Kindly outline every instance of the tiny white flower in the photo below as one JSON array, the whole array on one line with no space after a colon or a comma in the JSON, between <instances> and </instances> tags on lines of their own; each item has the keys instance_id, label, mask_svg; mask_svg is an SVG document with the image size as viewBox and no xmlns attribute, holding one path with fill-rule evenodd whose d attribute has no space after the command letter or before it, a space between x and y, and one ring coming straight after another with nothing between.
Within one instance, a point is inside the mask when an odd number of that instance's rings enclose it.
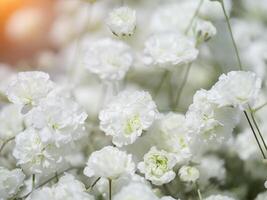
<instances>
[{"instance_id":1,"label":"tiny white flower","mask_svg":"<svg viewBox=\"0 0 267 200\"><path fill-rule=\"evenodd\" d=\"M267 190L267 181L265 181L264 186Z\"/></svg>"},{"instance_id":2,"label":"tiny white flower","mask_svg":"<svg viewBox=\"0 0 267 200\"><path fill-rule=\"evenodd\" d=\"M182 181L189 182L196 182L199 178L199 171L196 167L188 166L182 166L179 171L179 175Z\"/></svg>"},{"instance_id":3,"label":"tiny white flower","mask_svg":"<svg viewBox=\"0 0 267 200\"><path fill-rule=\"evenodd\" d=\"M197 41L199 42L203 42L207 41L212 38L212 37L216 35L217 32L216 29L213 24L209 21L202 20L198 20L194 28L194 33Z\"/></svg>"},{"instance_id":4,"label":"tiny white flower","mask_svg":"<svg viewBox=\"0 0 267 200\"><path fill-rule=\"evenodd\" d=\"M110 146L107 146L98 151L93 152L89 158L87 165L84 170L84 174L89 177L95 176L96 177L101 177L111 179L116 179L123 175L132 174L134 174L135 170L135 165L132 160L132 156L127 154L127 153L119 150L118 148Z\"/></svg>"},{"instance_id":5,"label":"tiny white flower","mask_svg":"<svg viewBox=\"0 0 267 200\"><path fill-rule=\"evenodd\" d=\"M153 122L155 118L157 113L157 109L155 104L148 92L140 91L135 91L128 90L120 92L99 114L100 124L100 128L108 135L114 136L112 140L114 144L121 147L123 145L132 144L142 134L143 130L147 130Z\"/></svg>"},{"instance_id":6,"label":"tiny white flower","mask_svg":"<svg viewBox=\"0 0 267 200\"><path fill-rule=\"evenodd\" d=\"M50 142L54 142L58 145L69 143L77 140L81 138L85 134L85 130L84 123L87 117L87 115L78 104L70 99L66 98L58 97L51 97L44 100L45 101L41 101L39 106L35 108L30 112L28 113L27 118L26 117L28 126L34 127L39 131L42 142L46 143Z\"/></svg>"},{"instance_id":7,"label":"tiny white flower","mask_svg":"<svg viewBox=\"0 0 267 200\"><path fill-rule=\"evenodd\" d=\"M132 65L133 60L133 56L131 52L130 47L126 44L124 42L108 38L104 38L94 42L89 45L84 55L84 64L87 69L92 73L98 75L100 79L107 81L117 81L123 79L126 73Z\"/></svg>"},{"instance_id":8,"label":"tiny white flower","mask_svg":"<svg viewBox=\"0 0 267 200\"><path fill-rule=\"evenodd\" d=\"M128 35L129 36L133 34L136 27L136 11L128 7L122 7L114 9L111 13L110 11L107 21L107 24L110 29L114 35L115 34L117 36L124 36Z\"/></svg>"},{"instance_id":9,"label":"tiny white flower","mask_svg":"<svg viewBox=\"0 0 267 200\"><path fill-rule=\"evenodd\" d=\"M190 63L196 59L198 55L198 50L194 47L194 42L182 35L176 32L162 32L164 33L159 33L151 36L145 43L145 47L144 52L145 56L144 61L147 64L152 64L164 68Z\"/></svg>"},{"instance_id":10,"label":"tiny white flower","mask_svg":"<svg viewBox=\"0 0 267 200\"><path fill-rule=\"evenodd\" d=\"M12 103L24 106L22 110L24 112L26 112L31 109L31 107L38 105L39 101L47 96L49 92L53 89L53 82L49 79L49 75L47 73L36 71L32 71L28 72L21 72L16 75L17 76L12 77L10 81L6 90L6 93L8 98Z\"/></svg>"},{"instance_id":11,"label":"tiny white flower","mask_svg":"<svg viewBox=\"0 0 267 200\"><path fill-rule=\"evenodd\" d=\"M11 171L0 166L0 200L5 200L10 198L14 196L18 192L20 188L23 184L24 178L25 180L25 176L23 173L21 169L17 169L11 170Z\"/></svg>"},{"instance_id":12,"label":"tiny white flower","mask_svg":"<svg viewBox=\"0 0 267 200\"><path fill-rule=\"evenodd\" d=\"M157 150L157 148L156 147L152 147L148 153L144 155L144 161L139 163L138 165L138 169L139 169L141 173L145 174L145 178L148 180L152 181L153 184L157 185L161 185L167 183L171 181L175 178L176 175L173 169L177 162L174 155L165 151L161 150Z\"/></svg>"},{"instance_id":13,"label":"tiny white flower","mask_svg":"<svg viewBox=\"0 0 267 200\"><path fill-rule=\"evenodd\" d=\"M218 82L214 85L210 91L211 91L210 99L217 104L222 107L223 106L231 106L238 107L243 110L246 108L246 104L251 103L255 103L253 102L257 99L261 86L261 80L257 77L255 73L247 71L232 71L227 74L224 74L220 76Z\"/></svg>"},{"instance_id":14,"label":"tiny white flower","mask_svg":"<svg viewBox=\"0 0 267 200\"><path fill-rule=\"evenodd\" d=\"M159 199L147 185L139 183L132 183L127 186L123 187L121 191L116 194L113 198L115 200L140 200L138 199L147 200L157 200Z\"/></svg>"},{"instance_id":15,"label":"tiny white flower","mask_svg":"<svg viewBox=\"0 0 267 200\"><path fill-rule=\"evenodd\" d=\"M227 196L219 195L212 195L208 197L203 200L234 200L236 199Z\"/></svg>"}]
</instances>

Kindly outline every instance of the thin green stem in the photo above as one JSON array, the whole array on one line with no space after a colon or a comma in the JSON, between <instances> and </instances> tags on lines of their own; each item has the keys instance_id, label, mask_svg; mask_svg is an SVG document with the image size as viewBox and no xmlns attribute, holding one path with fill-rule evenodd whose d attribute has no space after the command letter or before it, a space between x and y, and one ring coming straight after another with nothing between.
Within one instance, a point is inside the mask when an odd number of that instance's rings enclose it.
<instances>
[{"instance_id":1,"label":"thin green stem","mask_svg":"<svg viewBox=\"0 0 267 200\"><path fill-rule=\"evenodd\" d=\"M161 79L158 85L154 91L154 98L156 98L159 93L160 90L163 84L168 76L169 72L168 70L165 70L162 76L161 75Z\"/></svg>"},{"instance_id":2,"label":"thin green stem","mask_svg":"<svg viewBox=\"0 0 267 200\"><path fill-rule=\"evenodd\" d=\"M200 0L196 10L195 11L195 12L188 25L186 29L185 30L185 34L187 35L189 31L192 26L194 21L197 16L204 1L205 0Z\"/></svg>"},{"instance_id":3,"label":"thin green stem","mask_svg":"<svg viewBox=\"0 0 267 200\"><path fill-rule=\"evenodd\" d=\"M35 174L33 174L32 177L32 190L34 190L35 186Z\"/></svg>"},{"instance_id":4,"label":"thin green stem","mask_svg":"<svg viewBox=\"0 0 267 200\"><path fill-rule=\"evenodd\" d=\"M252 124L246 111L244 111L244 113L249 124L255 138L259 148L261 152L264 159L266 159L266 157L259 141L255 131Z\"/></svg>"},{"instance_id":5,"label":"thin green stem","mask_svg":"<svg viewBox=\"0 0 267 200\"><path fill-rule=\"evenodd\" d=\"M232 43L234 47L235 52L237 59L239 67L240 70L244 70L243 69L241 61L239 54L239 52L234 38L230 22L230 20L227 14L224 3L224 0L220 0L220 1L223 11L227 24L228 29L231 37Z\"/></svg>"},{"instance_id":6,"label":"thin green stem","mask_svg":"<svg viewBox=\"0 0 267 200\"><path fill-rule=\"evenodd\" d=\"M91 184L87 190L88 191L92 190L93 188L101 178L100 176L99 178L98 178Z\"/></svg>"},{"instance_id":7,"label":"thin green stem","mask_svg":"<svg viewBox=\"0 0 267 200\"><path fill-rule=\"evenodd\" d=\"M109 179L109 200L112 200L112 179Z\"/></svg>"},{"instance_id":8,"label":"thin green stem","mask_svg":"<svg viewBox=\"0 0 267 200\"><path fill-rule=\"evenodd\" d=\"M3 143L0 148L0 153L8 143L15 139L15 137L12 137L10 138L3 142Z\"/></svg>"},{"instance_id":9,"label":"thin green stem","mask_svg":"<svg viewBox=\"0 0 267 200\"><path fill-rule=\"evenodd\" d=\"M267 102L266 102L260 106L253 109L252 110L253 113L255 113L260 110L266 106L267 106Z\"/></svg>"},{"instance_id":10,"label":"thin green stem","mask_svg":"<svg viewBox=\"0 0 267 200\"><path fill-rule=\"evenodd\" d=\"M174 103L174 107L177 108L179 106L179 102L180 102L181 95L186 84L189 76L190 71L192 64L191 62L186 68L185 76L183 78L181 85L178 90Z\"/></svg>"}]
</instances>

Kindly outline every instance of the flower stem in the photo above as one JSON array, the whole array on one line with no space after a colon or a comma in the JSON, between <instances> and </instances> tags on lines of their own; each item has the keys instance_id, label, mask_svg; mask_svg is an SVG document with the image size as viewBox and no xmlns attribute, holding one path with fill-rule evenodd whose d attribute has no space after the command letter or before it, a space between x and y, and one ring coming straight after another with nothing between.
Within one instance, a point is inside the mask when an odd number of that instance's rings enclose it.
<instances>
[{"instance_id":1,"label":"flower stem","mask_svg":"<svg viewBox=\"0 0 267 200\"><path fill-rule=\"evenodd\" d=\"M189 31L192 26L194 21L197 16L204 1L205 0L200 0L198 5L193 16L190 21L186 29L185 30L185 34L187 35Z\"/></svg>"},{"instance_id":2,"label":"flower stem","mask_svg":"<svg viewBox=\"0 0 267 200\"><path fill-rule=\"evenodd\" d=\"M33 174L32 177L32 190L34 190L35 186L35 174Z\"/></svg>"},{"instance_id":3,"label":"flower stem","mask_svg":"<svg viewBox=\"0 0 267 200\"><path fill-rule=\"evenodd\" d=\"M200 189L199 188L197 183L195 183L195 185L197 192L199 200L203 200Z\"/></svg>"},{"instance_id":4,"label":"flower stem","mask_svg":"<svg viewBox=\"0 0 267 200\"><path fill-rule=\"evenodd\" d=\"M265 102L265 103L258 107L252 110L253 113L255 113L260 110L266 106L267 106L267 102Z\"/></svg>"},{"instance_id":5,"label":"flower stem","mask_svg":"<svg viewBox=\"0 0 267 200\"><path fill-rule=\"evenodd\" d=\"M0 153L2 151L7 144L11 141L15 139L15 137L12 137L10 138L3 142L3 143L0 148Z\"/></svg>"},{"instance_id":6,"label":"flower stem","mask_svg":"<svg viewBox=\"0 0 267 200\"><path fill-rule=\"evenodd\" d=\"M248 122L253 133L257 143L259 147L261 152L264 159L266 159L266 157L259 141L255 131L251 122L248 116L247 111L244 111L244 113Z\"/></svg>"},{"instance_id":7,"label":"flower stem","mask_svg":"<svg viewBox=\"0 0 267 200\"><path fill-rule=\"evenodd\" d=\"M91 184L87 190L88 191L90 191L92 188L93 190L93 188L101 178L100 176L99 178L98 178Z\"/></svg>"},{"instance_id":8,"label":"flower stem","mask_svg":"<svg viewBox=\"0 0 267 200\"><path fill-rule=\"evenodd\" d=\"M238 50L233 34L229 18L226 12L225 6L224 4L224 0L220 0L219 3L220 1L223 11L227 24L228 29L231 37L232 43L234 47L235 52L237 59L239 67L240 70L244 70L243 69L241 61Z\"/></svg>"},{"instance_id":9,"label":"flower stem","mask_svg":"<svg viewBox=\"0 0 267 200\"><path fill-rule=\"evenodd\" d=\"M112 200L112 179L109 179L109 200Z\"/></svg>"},{"instance_id":10,"label":"flower stem","mask_svg":"<svg viewBox=\"0 0 267 200\"><path fill-rule=\"evenodd\" d=\"M162 76L161 75L161 79L158 85L154 91L154 98L156 98L163 84L168 76L169 72L168 70L165 70Z\"/></svg>"}]
</instances>

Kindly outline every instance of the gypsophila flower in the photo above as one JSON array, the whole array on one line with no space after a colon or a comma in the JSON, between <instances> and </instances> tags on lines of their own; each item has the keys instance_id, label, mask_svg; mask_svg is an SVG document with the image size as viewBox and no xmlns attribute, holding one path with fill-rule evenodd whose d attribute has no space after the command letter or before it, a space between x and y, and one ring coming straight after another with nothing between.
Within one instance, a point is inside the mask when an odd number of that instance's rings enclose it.
<instances>
[{"instance_id":1,"label":"gypsophila flower","mask_svg":"<svg viewBox=\"0 0 267 200\"><path fill-rule=\"evenodd\" d=\"M98 151L93 152L90 156L86 166L84 170L84 174L89 177L95 176L96 177L102 177L112 179L116 179L123 175L130 174L134 174L135 170L135 165L132 160L132 156L127 154L127 153L119 150L118 148L110 146L107 146L102 149Z\"/></svg>"},{"instance_id":2,"label":"gypsophila flower","mask_svg":"<svg viewBox=\"0 0 267 200\"><path fill-rule=\"evenodd\" d=\"M158 198L148 186L144 184L138 183L133 183L125 187L123 187L121 191L115 195L113 199L116 200L133 200L137 199L148 200L158 200Z\"/></svg>"},{"instance_id":3,"label":"gypsophila flower","mask_svg":"<svg viewBox=\"0 0 267 200\"><path fill-rule=\"evenodd\" d=\"M8 86L6 90L6 93L8 98L12 103L24 106L22 109L23 114L39 103L41 99L45 98L48 94L53 88L54 84L51 80L50 82L49 75L43 72L33 71L31 72L21 72L19 73L11 79Z\"/></svg>"},{"instance_id":4,"label":"gypsophila flower","mask_svg":"<svg viewBox=\"0 0 267 200\"><path fill-rule=\"evenodd\" d=\"M44 187L38 190L36 190L26 199L29 200L43 200L47 199L60 200L94 200L94 197L86 192L86 188L85 188L84 184L77 180L76 180L74 176L70 174L66 174L60 178L57 184L51 187Z\"/></svg>"},{"instance_id":5,"label":"gypsophila flower","mask_svg":"<svg viewBox=\"0 0 267 200\"><path fill-rule=\"evenodd\" d=\"M100 123L100 127L107 135L111 135L113 138L112 140L114 144L120 147L124 145L131 144L141 135L143 131L149 128L153 122L157 114L157 109L155 104L148 92L140 91L135 91L128 90L120 92L110 103L109 102L106 106L99 114Z\"/></svg>"},{"instance_id":6,"label":"gypsophila flower","mask_svg":"<svg viewBox=\"0 0 267 200\"><path fill-rule=\"evenodd\" d=\"M213 24L209 21L202 20L198 20L194 28L194 34L198 43L204 42L209 40L210 39L214 36L215 36L217 32L216 29Z\"/></svg>"},{"instance_id":7,"label":"gypsophila flower","mask_svg":"<svg viewBox=\"0 0 267 200\"><path fill-rule=\"evenodd\" d=\"M181 180L185 182L196 182L199 178L199 171L196 167L190 166L182 166L179 171L179 175Z\"/></svg>"},{"instance_id":8,"label":"gypsophila flower","mask_svg":"<svg viewBox=\"0 0 267 200\"><path fill-rule=\"evenodd\" d=\"M213 195L209 196L210 197L203 199L206 200L234 200L236 199L227 196L219 195Z\"/></svg>"},{"instance_id":9,"label":"gypsophila flower","mask_svg":"<svg viewBox=\"0 0 267 200\"><path fill-rule=\"evenodd\" d=\"M23 184L24 178L25 180L25 176L23 173L21 169L17 169L11 170L5 169L4 167L0 167L0 200L4 200L8 199L12 197L18 192L20 188Z\"/></svg>"},{"instance_id":10,"label":"gypsophila flower","mask_svg":"<svg viewBox=\"0 0 267 200\"><path fill-rule=\"evenodd\" d=\"M117 81L123 79L126 73L132 65L133 60L133 56L131 52L130 47L126 44L124 42L108 38L103 38L105 39L100 39L90 44L89 45L85 53L83 62L86 68L92 73L98 75L100 79L107 81Z\"/></svg>"},{"instance_id":11,"label":"gypsophila flower","mask_svg":"<svg viewBox=\"0 0 267 200\"><path fill-rule=\"evenodd\" d=\"M117 36L126 36L126 35L130 36L133 34L136 27L136 11L128 7L121 7L115 9L110 12L107 20L107 24L110 29L114 35L115 34Z\"/></svg>"},{"instance_id":12,"label":"gypsophila flower","mask_svg":"<svg viewBox=\"0 0 267 200\"><path fill-rule=\"evenodd\" d=\"M255 103L253 102L257 99L261 85L261 80L257 77L255 73L251 72L241 71L232 71L227 74L224 74L220 76L218 82L212 87L211 92L210 99L221 107L224 106L231 106L238 107L243 110L246 108L246 104L251 103Z\"/></svg>"},{"instance_id":13,"label":"gypsophila flower","mask_svg":"<svg viewBox=\"0 0 267 200\"><path fill-rule=\"evenodd\" d=\"M22 168L29 173L35 173L44 175L44 176L56 171L61 168L59 167L64 164L63 153L67 151L59 148L52 144L43 144L37 130L30 128L22 132L17 135L15 139L15 146L13 151L13 155L17 160L17 164L21 165Z\"/></svg>"},{"instance_id":14,"label":"gypsophila flower","mask_svg":"<svg viewBox=\"0 0 267 200\"><path fill-rule=\"evenodd\" d=\"M194 47L194 42L182 35L176 32L164 32L153 35L145 42L145 46L144 53L145 54L144 61L147 64L152 64L164 68L168 68L174 66L190 63L196 59L198 55L198 50Z\"/></svg>"},{"instance_id":15,"label":"gypsophila flower","mask_svg":"<svg viewBox=\"0 0 267 200\"><path fill-rule=\"evenodd\" d=\"M57 146L68 143L73 142L81 138L85 134L85 130L84 123L87 117L87 115L79 105L75 102L68 98L56 97L52 96L40 102L40 105L32 110L32 111L28 113L26 121L28 125L37 129L40 135L41 139L43 143L49 143L54 142Z\"/></svg>"},{"instance_id":16,"label":"gypsophila flower","mask_svg":"<svg viewBox=\"0 0 267 200\"><path fill-rule=\"evenodd\" d=\"M157 185L161 185L169 182L174 179L176 175L174 171L173 172L173 168L177 162L175 156L172 154L162 150L157 150L157 148L156 147L152 147L148 153L144 155L144 161L139 163L138 165L138 169L139 169L141 173L145 174L146 179L152 181L153 184Z\"/></svg>"}]
</instances>

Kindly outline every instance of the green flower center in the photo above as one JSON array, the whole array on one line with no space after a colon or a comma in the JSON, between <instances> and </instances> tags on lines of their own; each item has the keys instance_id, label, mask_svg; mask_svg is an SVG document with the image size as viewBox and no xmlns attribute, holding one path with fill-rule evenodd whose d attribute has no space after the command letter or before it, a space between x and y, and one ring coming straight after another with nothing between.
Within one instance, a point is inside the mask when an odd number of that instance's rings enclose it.
<instances>
[{"instance_id":1,"label":"green flower center","mask_svg":"<svg viewBox=\"0 0 267 200\"><path fill-rule=\"evenodd\" d=\"M126 135L129 135L136 131L142 127L141 124L140 116L138 115L134 115L133 117L127 120L124 128L124 131Z\"/></svg>"}]
</instances>

